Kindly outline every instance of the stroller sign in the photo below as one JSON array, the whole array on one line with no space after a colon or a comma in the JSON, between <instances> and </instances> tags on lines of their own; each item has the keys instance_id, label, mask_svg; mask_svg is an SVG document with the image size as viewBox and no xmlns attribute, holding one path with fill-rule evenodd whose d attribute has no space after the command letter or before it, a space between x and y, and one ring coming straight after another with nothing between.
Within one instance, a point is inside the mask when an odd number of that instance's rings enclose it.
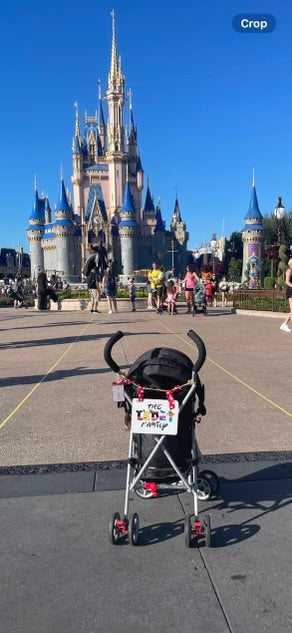
<instances>
[{"instance_id":1,"label":"stroller sign","mask_svg":"<svg viewBox=\"0 0 292 633\"><path fill-rule=\"evenodd\" d=\"M167 400L163 399L145 399L141 402L138 398L133 398L132 405L132 431L136 433L160 434L167 435L177 435L178 415L178 402L174 400L174 408L170 408Z\"/></svg>"}]
</instances>

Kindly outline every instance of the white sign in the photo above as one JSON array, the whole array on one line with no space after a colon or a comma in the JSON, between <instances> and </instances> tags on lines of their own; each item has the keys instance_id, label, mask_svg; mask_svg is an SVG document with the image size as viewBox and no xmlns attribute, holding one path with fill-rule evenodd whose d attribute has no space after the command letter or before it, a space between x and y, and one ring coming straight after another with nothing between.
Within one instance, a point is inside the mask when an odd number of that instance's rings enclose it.
<instances>
[{"instance_id":1,"label":"white sign","mask_svg":"<svg viewBox=\"0 0 292 633\"><path fill-rule=\"evenodd\" d=\"M146 398L140 401L135 397L132 401L132 409L131 428L132 432L142 434L167 435L176 435L178 427L178 415L179 405L177 401L174 401L174 408L171 409L168 400L164 399L150 399Z\"/></svg>"}]
</instances>

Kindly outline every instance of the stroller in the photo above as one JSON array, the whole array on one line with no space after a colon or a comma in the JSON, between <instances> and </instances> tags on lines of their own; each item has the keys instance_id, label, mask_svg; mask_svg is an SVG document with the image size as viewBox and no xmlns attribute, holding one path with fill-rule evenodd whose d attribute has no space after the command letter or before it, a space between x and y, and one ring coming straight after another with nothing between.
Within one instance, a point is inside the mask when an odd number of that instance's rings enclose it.
<instances>
[{"instance_id":1,"label":"stroller","mask_svg":"<svg viewBox=\"0 0 292 633\"><path fill-rule=\"evenodd\" d=\"M15 290L10 286L9 286L6 291L7 295L8 296L19 302L18 308L23 308L21 307L28 308L28 306L24 298L24 294L19 292Z\"/></svg>"},{"instance_id":2,"label":"stroller","mask_svg":"<svg viewBox=\"0 0 292 633\"><path fill-rule=\"evenodd\" d=\"M199 312L203 312L206 317L207 315L207 303L206 292L204 284L197 284L197 285L194 290L194 304L193 315Z\"/></svg>"},{"instance_id":3,"label":"stroller","mask_svg":"<svg viewBox=\"0 0 292 633\"><path fill-rule=\"evenodd\" d=\"M209 514L202 522L199 517L198 501L208 499L217 493L219 486L218 476L212 471L206 470L199 472L198 466L200 455L196 439L196 425L206 412L204 401L204 388L201 384L198 373L205 360L206 352L204 341L191 329L188 334L197 347L198 357L195 364L183 353L175 349L167 348L155 348L145 353L134 362L126 377L111 356L112 348L124 335L120 330L110 338L105 345L104 354L105 361L112 370L119 375L119 379L113 383L113 396L119 407L124 407L126 422L130 429L124 510L123 518L115 511L109 526L111 543L117 545L122 537L128 537L129 543L137 546L139 538L139 518L137 512L129 516L130 493L134 491L141 498L158 497L160 491L187 491L193 495L194 511L192 515L186 515L184 523L185 546L190 547L195 539L202 538L207 546L211 546L211 519Z\"/></svg>"}]
</instances>

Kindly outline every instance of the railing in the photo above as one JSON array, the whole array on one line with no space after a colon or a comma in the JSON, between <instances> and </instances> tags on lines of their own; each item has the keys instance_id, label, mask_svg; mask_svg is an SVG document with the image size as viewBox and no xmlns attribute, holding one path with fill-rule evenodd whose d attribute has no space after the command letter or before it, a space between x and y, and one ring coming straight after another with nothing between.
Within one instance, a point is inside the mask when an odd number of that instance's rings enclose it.
<instances>
[{"instance_id":1,"label":"railing","mask_svg":"<svg viewBox=\"0 0 292 633\"><path fill-rule=\"evenodd\" d=\"M285 291L275 290L245 290L241 289L233 292L233 307L237 309L270 311L275 312L289 312L289 307L288 302L285 296Z\"/></svg>"}]
</instances>

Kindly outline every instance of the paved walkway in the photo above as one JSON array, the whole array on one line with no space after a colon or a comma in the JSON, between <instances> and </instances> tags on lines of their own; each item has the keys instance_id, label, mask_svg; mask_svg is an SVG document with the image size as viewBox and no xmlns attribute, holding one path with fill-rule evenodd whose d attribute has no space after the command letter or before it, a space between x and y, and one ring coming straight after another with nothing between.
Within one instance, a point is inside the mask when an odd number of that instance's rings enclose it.
<instances>
[{"instance_id":1,"label":"paved walkway","mask_svg":"<svg viewBox=\"0 0 292 633\"><path fill-rule=\"evenodd\" d=\"M216 310L209 317L161 316L147 312L92 315L85 313L44 313L0 309L1 389L0 449L1 577L0 608L1 633L158 633L194 633L204 630L210 633L287 633L292 627L291 573L292 419L290 382L292 338L279 330L277 319L246 317ZM125 338L115 347L114 358L124 369L148 347L163 345L179 348L192 357L194 348L186 333L189 328L196 329L207 345L207 359L200 375L206 387L207 415L199 429L199 442L207 462L221 478L219 498L200 504L201 514L211 513L213 548L184 548L183 519L189 508L189 494L183 493L144 501L133 495L131 510L139 513L141 524L140 545L136 548L124 543L114 547L108 541L108 522L114 511L122 512L128 434L124 431L120 412L111 400L112 374L103 362L103 347L109 335L118 329L125 331Z\"/></svg>"},{"instance_id":2,"label":"paved walkway","mask_svg":"<svg viewBox=\"0 0 292 633\"><path fill-rule=\"evenodd\" d=\"M113 353L118 364L125 370L143 351L156 346L168 346L180 349L191 357L196 356L196 351L186 332L191 328L195 329L206 343L207 359L201 371L201 378L205 385L207 414L197 433L204 454L292 450L291 423L292 419L291 392L288 378L291 371L291 356L292 336L279 330L280 320L231 314L229 310L216 309L207 317L200 315L193 317L180 312L177 316L161 315L145 311L133 313L125 311L115 315L68 312L43 313L27 310L0 309L1 410L0 415L0 466L86 462L124 459L127 453L127 434L124 430L121 412L112 402L112 381L115 377L103 361L103 349L108 337L119 328L126 334L116 346Z\"/></svg>"}]
</instances>

